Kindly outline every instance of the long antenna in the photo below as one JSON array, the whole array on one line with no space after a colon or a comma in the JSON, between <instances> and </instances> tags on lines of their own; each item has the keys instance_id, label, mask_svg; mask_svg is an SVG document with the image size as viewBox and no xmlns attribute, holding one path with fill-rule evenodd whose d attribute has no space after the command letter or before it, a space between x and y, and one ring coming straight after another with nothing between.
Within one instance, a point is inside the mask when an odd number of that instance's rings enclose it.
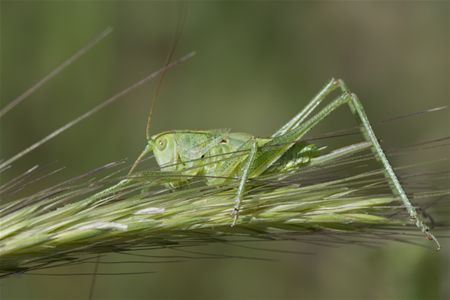
<instances>
[{"instance_id":1,"label":"long antenna","mask_svg":"<svg viewBox=\"0 0 450 300\"><path fill-rule=\"evenodd\" d=\"M174 38L169 52L166 59L165 66L169 65L172 59L178 44L183 32L186 15L187 8L184 2L182 2L180 7L179 16L176 27L175 38ZM156 100L160 92L163 80L167 72L165 70L160 76L154 93L151 100L150 107L147 120L146 129L146 139L149 140L151 136L150 135L150 130L153 111Z\"/></svg>"},{"instance_id":2,"label":"long antenna","mask_svg":"<svg viewBox=\"0 0 450 300\"><path fill-rule=\"evenodd\" d=\"M159 77L155 91L151 99L150 107L147 120L146 129L146 139L150 141L150 130L152 115L154 109L154 105L159 94L162 83L165 76L167 72L169 66L173 64L171 62L177 46L183 32L186 15L186 9L185 4L183 1L179 7L180 10L176 28L175 37L173 40L168 56L167 56L164 69ZM94 272L92 276L90 287L89 300L92 300L94 295L94 289L98 268L100 261L100 254L98 254L96 259ZM141 153L133 164L128 173L127 176L130 176L139 163L140 163L145 156L147 154L152 150L147 143L145 149ZM192 55L195 53L191 53L191 57Z\"/></svg>"},{"instance_id":3,"label":"long antenna","mask_svg":"<svg viewBox=\"0 0 450 300\"><path fill-rule=\"evenodd\" d=\"M173 57L179 41L182 35L184 27L186 16L186 12L187 8L183 1L179 7L179 16L176 27L175 35L168 54L166 59L165 66L170 65L171 61ZM167 72L166 73L167 69L161 73L156 88L151 100L147 121L146 128L146 137L147 141L151 139L150 133L151 121L155 103L158 96L159 95L163 80ZM151 150L147 145L146 147L141 153L135 161L129 171L127 176L131 175L137 166L142 160Z\"/></svg>"}]
</instances>

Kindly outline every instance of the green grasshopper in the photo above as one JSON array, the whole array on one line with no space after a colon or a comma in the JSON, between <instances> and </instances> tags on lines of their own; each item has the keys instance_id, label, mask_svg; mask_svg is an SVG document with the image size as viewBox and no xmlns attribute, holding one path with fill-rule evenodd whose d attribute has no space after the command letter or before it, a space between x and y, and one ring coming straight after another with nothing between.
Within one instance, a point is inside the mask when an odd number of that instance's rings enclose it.
<instances>
[{"instance_id":1,"label":"green grasshopper","mask_svg":"<svg viewBox=\"0 0 450 300\"><path fill-rule=\"evenodd\" d=\"M362 105L355 94L351 93L343 81L332 78L305 108L270 137L262 138L244 133L233 133L226 130L173 130L160 133L147 138L147 145L131 169L129 175L142 158L152 152L162 172L163 171L184 175L178 179L174 179L168 184L173 187L180 187L188 184L189 179L198 176L205 176L207 185L218 185L234 179L239 180L232 214L231 227L237 223L248 180L278 170L290 170L310 164L314 157L319 156L320 151L315 145L301 142L302 138L316 125L338 108L346 104L354 116L366 141L361 143L346 147L323 156L328 160L370 148L376 158L381 164L392 191L401 200L409 215L411 220L426 236L429 240L433 240L439 250L439 243L409 200L392 167L382 149L366 115ZM339 88L341 93L325 107L313 114L317 108L331 93Z\"/></svg>"}]
</instances>

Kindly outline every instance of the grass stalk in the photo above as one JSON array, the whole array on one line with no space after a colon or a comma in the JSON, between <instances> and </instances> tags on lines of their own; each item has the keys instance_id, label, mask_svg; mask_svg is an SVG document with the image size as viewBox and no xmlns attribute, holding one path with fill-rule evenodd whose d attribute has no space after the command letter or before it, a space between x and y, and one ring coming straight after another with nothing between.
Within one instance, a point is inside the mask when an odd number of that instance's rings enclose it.
<instances>
[{"instance_id":1,"label":"grass stalk","mask_svg":"<svg viewBox=\"0 0 450 300\"><path fill-rule=\"evenodd\" d=\"M118 164L110 164L81 177L52 187L25 197L4 201L0 207L0 271L5 275L76 261L86 254L127 251L150 247L179 246L250 239L276 240L291 239L296 236L321 233L352 234L353 238L359 234L374 234L386 230L394 235L412 231L414 235L421 236L408 219L406 211L399 200L392 195L380 170L374 169L370 164L370 154L361 154L341 159L338 163L317 165L311 164L289 173L278 173L259 177L252 180L244 200L237 225L231 228L231 212L235 195L237 179L221 186L207 186L202 183L203 178L194 178L186 188L173 190L165 186L176 175L159 171L142 171L121 182L117 174L126 170ZM414 194L415 204L423 204L449 194L449 188L423 189ZM1 188L5 195L12 193L6 182ZM399 170L411 172L414 166L407 166ZM20 183L11 190L21 189Z\"/></svg>"}]
</instances>

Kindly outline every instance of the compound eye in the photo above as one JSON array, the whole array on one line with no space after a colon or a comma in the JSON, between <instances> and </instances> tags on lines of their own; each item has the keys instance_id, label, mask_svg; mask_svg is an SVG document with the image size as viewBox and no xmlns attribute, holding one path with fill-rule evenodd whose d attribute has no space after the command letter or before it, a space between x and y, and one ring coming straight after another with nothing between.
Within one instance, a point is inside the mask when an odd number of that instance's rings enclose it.
<instances>
[{"instance_id":1,"label":"compound eye","mask_svg":"<svg viewBox=\"0 0 450 300\"><path fill-rule=\"evenodd\" d=\"M156 143L158 150L162 151L166 148L167 144L167 139L162 137L162 138L157 139Z\"/></svg>"}]
</instances>

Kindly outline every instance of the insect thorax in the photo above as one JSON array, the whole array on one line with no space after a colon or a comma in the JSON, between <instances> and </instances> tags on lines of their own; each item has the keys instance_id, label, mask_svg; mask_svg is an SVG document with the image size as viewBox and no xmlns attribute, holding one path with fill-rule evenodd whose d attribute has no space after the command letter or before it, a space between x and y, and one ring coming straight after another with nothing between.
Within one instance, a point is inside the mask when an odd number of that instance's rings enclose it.
<instances>
[{"instance_id":1,"label":"insect thorax","mask_svg":"<svg viewBox=\"0 0 450 300\"><path fill-rule=\"evenodd\" d=\"M152 138L155 149L154 150L155 157L162 171L166 171L177 172L182 176L169 185L174 186L181 186L192 179L198 177L206 180L207 184L212 185L221 184L226 182L239 175L242 166L248 155L251 145L250 141L255 141L258 147L261 147L271 139L267 138L256 138L249 134L245 133L231 133L227 130L196 131L180 130L174 130L159 134ZM319 152L315 145L304 143L296 143L277 160L275 164L268 168L264 173L279 171L288 171L294 168L300 167L309 163L312 157L318 156Z\"/></svg>"}]
</instances>

